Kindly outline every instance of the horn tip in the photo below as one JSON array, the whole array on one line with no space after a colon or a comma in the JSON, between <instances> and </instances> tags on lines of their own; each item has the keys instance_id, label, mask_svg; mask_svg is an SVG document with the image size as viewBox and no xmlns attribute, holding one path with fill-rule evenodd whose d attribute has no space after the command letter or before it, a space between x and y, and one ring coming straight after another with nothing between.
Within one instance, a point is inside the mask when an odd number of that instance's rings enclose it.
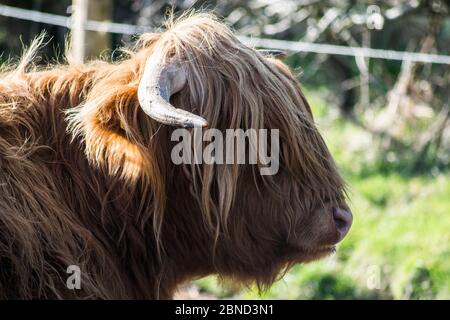
<instances>
[{"instance_id":1,"label":"horn tip","mask_svg":"<svg viewBox=\"0 0 450 320\"><path fill-rule=\"evenodd\" d=\"M200 118L193 119L185 124L184 127L189 128L206 128L210 125L208 123L205 119L198 117Z\"/></svg>"},{"instance_id":2,"label":"horn tip","mask_svg":"<svg viewBox=\"0 0 450 320\"><path fill-rule=\"evenodd\" d=\"M199 120L194 122L196 122L196 126L199 127L205 128L208 127L209 124L208 123L205 119L201 118L199 119L197 119Z\"/></svg>"},{"instance_id":3,"label":"horn tip","mask_svg":"<svg viewBox=\"0 0 450 320\"><path fill-rule=\"evenodd\" d=\"M288 52L284 50L272 49L261 49L257 51L261 52L264 55L273 56L271 57L280 58L284 58L288 56Z\"/></svg>"}]
</instances>

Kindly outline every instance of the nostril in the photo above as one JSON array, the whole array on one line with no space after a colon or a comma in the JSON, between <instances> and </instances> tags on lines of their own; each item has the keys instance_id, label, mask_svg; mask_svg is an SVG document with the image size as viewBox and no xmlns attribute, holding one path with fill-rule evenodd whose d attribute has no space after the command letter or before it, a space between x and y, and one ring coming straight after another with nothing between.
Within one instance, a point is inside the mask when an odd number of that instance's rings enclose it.
<instances>
[{"instance_id":1,"label":"nostril","mask_svg":"<svg viewBox=\"0 0 450 320\"><path fill-rule=\"evenodd\" d=\"M343 239L348 232L352 224L353 217L352 216L351 211L340 208L334 208L333 213L333 217L335 224L336 227L339 233L339 241Z\"/></svg>"}]
</instances>

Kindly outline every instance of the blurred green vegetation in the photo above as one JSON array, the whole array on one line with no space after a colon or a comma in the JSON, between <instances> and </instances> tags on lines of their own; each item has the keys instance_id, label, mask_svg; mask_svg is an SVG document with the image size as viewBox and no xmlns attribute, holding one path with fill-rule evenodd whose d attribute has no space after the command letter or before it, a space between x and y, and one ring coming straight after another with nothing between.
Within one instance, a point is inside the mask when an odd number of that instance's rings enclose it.
<instances>
[{"instance_id":1,"label":"blurred green vegetation","mask_svg":"<svg viewBox=\"0 0 450 320\"><path fill-rule=\"evenodd\" d=\"M431 167L427 173L414 174L410 172L389 168L389 163L383 169L378 161L369 152L373 140L364 130L348 121L344 121L329 107L324 90L315 91L305 90L313 110L319 127L349 186L350 204L354 214L354 224L349 234L339 246L336 254L320 261L294 267L267 292L259 293L257 288L246 288L241 291L221 285L214 276L196 281L201 292L221 298L232 297L251 298L303 299L450 299L450 171ZM392 163L393 168L401 168L402 163Z\"/></svg>"}]
</instances>

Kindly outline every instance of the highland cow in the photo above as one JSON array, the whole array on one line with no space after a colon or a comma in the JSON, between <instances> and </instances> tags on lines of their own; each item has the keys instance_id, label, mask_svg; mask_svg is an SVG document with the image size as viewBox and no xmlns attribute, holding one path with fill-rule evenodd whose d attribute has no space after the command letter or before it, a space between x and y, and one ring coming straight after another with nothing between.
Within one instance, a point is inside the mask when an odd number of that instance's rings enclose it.
<instances>
[{"instance_id":1,"label":"highland cow","mask_svg":"<svg viewBox=\"0 0 450 320\"><path fill-rule=\"evenodd\" d=\"M225 25L209 13L188 14L167 24L165 32L142 35L134 47L125 51L119 62L94 61L85 64L67 63L45 67L34 66L33 58L40 45L35 43L16 68L1 73L0 86L0 299L56 298L135 299L170 299L181 283L211 274L245 285L255 283L262 288L268 287L293 264L311 261L329 255L350 229L352 216L345 202L345 185L323 140L314 123L312 113L296 79L287 66L268 52L260 52L241 43ZM258 164L175 164L171 162L171 133L178 127L207 127L222 130L230 128L279 129L280 143L280 168L276 175L259 175ZM80 289L66 286L68 266L77 266L81 272Z\"/></svg>"}]
</instances>

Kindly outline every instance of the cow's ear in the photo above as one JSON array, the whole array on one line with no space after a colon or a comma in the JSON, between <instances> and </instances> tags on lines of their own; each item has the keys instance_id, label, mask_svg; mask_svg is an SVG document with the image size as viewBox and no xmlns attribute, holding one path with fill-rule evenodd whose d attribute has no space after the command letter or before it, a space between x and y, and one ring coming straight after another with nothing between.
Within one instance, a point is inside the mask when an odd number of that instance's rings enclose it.
<instances>
[{"instance_id":1,"label":"cow's ear","mask_svg":"<svg viewBox=\"0 0 450 320\"><path fill-rule=\"evenodd\" d=\"M276 58L284 58L288 56L288 55L287 51L271 49L258 49L257 51L266 56L270 56Z\"/></svg>"}]
</instances>

